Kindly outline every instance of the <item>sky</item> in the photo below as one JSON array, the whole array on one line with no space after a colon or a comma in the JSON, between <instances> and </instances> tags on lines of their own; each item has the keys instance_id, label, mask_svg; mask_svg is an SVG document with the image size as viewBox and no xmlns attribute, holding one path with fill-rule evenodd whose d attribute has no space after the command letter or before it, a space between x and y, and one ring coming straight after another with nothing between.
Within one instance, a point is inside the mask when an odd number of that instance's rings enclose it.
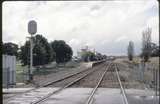
<instances>
[{"instance_id":1,"label":"sky","mask_svg":"<svg viewBox=\"0 0 160 104\"><path fill-rule=\"evenodd\" d=\"M148 27L152 28L152 32L151 37L153 42L159 44L159 11L158 4L157 0L115 0L113 1L7 1L3 2L2 7L2 38L3 42L13 42L21 46L22 46L30 35L28 32L28 22L31 20L35 20L37 23L37 33L35 34L40 34L44 36L50 42L56 40L65 40L67 44L71 46L75 56L79 50L87 45L90 49L94 49L99 52L103 54L110 55L127 55L127 48L129 41L133 41L134 45L135 55L137 55L141 52L142 36L142 32Z\"/></svg>"}]
</instances>

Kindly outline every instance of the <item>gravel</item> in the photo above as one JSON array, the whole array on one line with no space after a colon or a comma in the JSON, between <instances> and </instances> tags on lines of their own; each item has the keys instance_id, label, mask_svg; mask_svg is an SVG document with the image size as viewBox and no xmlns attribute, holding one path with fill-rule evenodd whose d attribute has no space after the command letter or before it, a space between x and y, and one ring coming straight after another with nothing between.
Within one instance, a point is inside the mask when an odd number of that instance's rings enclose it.
<instances>
[{"instance_id":1,"label":"gravel","mask_svg":"<svg viewBox=\"0 0 160 104\"><path fill-rule=\"evenodd\" d=\"M123 87L128 89L131 88L139 89L143 89L145 88L144 84L136 80L133 76L134 76L131 70L134 70L128 67L126 66L128 65L119 65L118 63L119 74ZM91 88L95 87L102 74L107 66L108 65L106 65L102 67L97 70L92 74L90 75L78 82L74 85L71 87L87 87ZM115 68L114 66L111 66L105 75L99 87L106 88L120 88L120 87L117 77L116 73Z\"/></svg>"},{"instance_id":2,"label":"gravel","mask_svg":"<svg viewBox=\"0 0 160 104\"><path fill-rule=\"evenodd\" d=\"M107 68L105 66L107 65L103 63L95 67L93 67L93 71L94 69L95 71L89 75L78 82L77 82L73 85L70 87L83 87L92 88L96 86L101 76L105 70Z\"/></svg>"}]
</instances>

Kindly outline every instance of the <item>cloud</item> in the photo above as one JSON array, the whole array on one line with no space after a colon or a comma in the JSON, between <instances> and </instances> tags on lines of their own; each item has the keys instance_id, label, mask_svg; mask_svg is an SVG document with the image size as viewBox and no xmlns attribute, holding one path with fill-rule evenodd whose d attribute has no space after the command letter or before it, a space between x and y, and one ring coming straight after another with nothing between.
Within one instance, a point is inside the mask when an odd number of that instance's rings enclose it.
<instances>
[{"instance_id":1,"label":"cloud","mask_svg":"<svg viewBox=\"0 0 160 104\"><path fill-rule=\"evenodd\" d=\"M120 36L122 37L118 37L115 41L116 42L122 42L127 40L128 38L125 36Z\"/></svg>"},{"instance_id":2,"label":"cloud","mask_svg":"<svg viewBox=\"0 0 160 104\"><path fill-rule=\"evenodd\" d=\"M68 44L71 45L77 46L80 45L80 41L77 39L74 38L70 40Z\"/></svg>"},{"instance_id":3,"label":"cloud","mask_svg":"<svg viewBox=\"0 0 160 104\"><path fill-rule=\"evenodd\" d=\"M59 40L65 40L69 44L70 44L73 49L75 55L77 50L86 45L88 45L93 48L100 52L107 54L111 53L116 54L123 53L121 54L126 54L126 46L128 45L128 41L132 40L134 42L139 44L135 44L135 47L137 47L137 54L139 53L140 49L142 35L142 31L149 25L152 29L152 39L154 42L158 42L159 33L158 28L159 28L158 11L158 3L156 0L133 1L71 1L48 1L44 2L40 1L21 1L7 2L3 2L2 21L2 30L3 36L2 38L5 43L9 41L17 43L21 42L23 44L29 35L27 31L27 24L29 20L33 19L37 21L38 27L37 33L42 35L48 39L48 41Z\"/></svg>"},{"instance_id":4,"label":"cloud","mask_svg":"<svg viewBox=\"0 0 160 104\"><path fill-rule=\"evenodd\" d=\"M152 28L152 33L151 34L152 38L151 36L153 42L157 43L158 45L159 41L158 38L159 40L159 35L156 34L159 34L159 28L156 27L159 27L159 17L157 16L153 16L155 17L152 17L148 20L147 25Z\"/></svg>"}]
</instances>

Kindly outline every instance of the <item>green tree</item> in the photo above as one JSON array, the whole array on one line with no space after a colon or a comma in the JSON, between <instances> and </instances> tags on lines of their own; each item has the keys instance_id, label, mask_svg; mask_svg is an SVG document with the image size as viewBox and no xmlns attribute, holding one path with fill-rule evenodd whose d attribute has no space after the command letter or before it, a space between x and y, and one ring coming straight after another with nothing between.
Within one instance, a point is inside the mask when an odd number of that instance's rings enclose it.
<instances>
[{"instance_id":1,"label":"green tree","mask_svg":"<svg viewBox=\"0 0 160 104\"><path fill-rule=\"evenodd\" d=\"M26 41L24 46L21 46L20 49L20 56L19 54L22 65L25 65L23 66L31 64L30 63L30 42L28 41Z\"/></svg>"},{"instance_id":2,"label":"green tree","mask_svg":"<svg viewBox=\"0 0 160 104\"><path fill-rule=\"evenodd\" d=\"M134 50L134 43L131 41L130 40L128 47L128 58L131 62L133 60Z\"/></svg>"},{"instance_id":3,"label":"green tree","mask_svg":"<svg viewBox=\"0 0 160 104\"><path fill-rule=\"evenodd\" d=\"M96 56L93 52L89 51L85 51L87 52L83 52L82 55L82 60L86 62L91 61L95 61L96 60Z\"/></svg>"},{"instance_id":4,"label":"green tree","mask_svg":"<svg viewBox=\"0 0 160 104\"><path fill-rule=\"evenodd\" d=\"M18 49L18 45L14 43L10 42L6 43L4 43L2 47L2 53L4 54L11 55L15 55L17 58L18 54L18 51L17 53Z\"/></svg>"},{"instance_id":5,"label":"green tree","mask_svg":"<svg viewBox=\"0 0 160 104\"><path fill-rule=\"evenodd\" d=\"M96 60L96 56L95 53L91 52L89 52L89 57L90 61L95 61Z\"/></svg>"},{"instance_id":6,"label":"green tree","mask_svg":"<svg viewBox=\"0 0 160 104\"><path fill-rule=\"evenodd\" d=\"M56 63L60 64L58 63L64 63L69 61L70 60L71 60L73 53L72 49L69 45L64 42L66 41L60 40L56 40L52 42L51 43L52 49L55 51L56 55Z\"/></svg>"},{"instance_id":7,"label":"green tree","mask_svg":"<svg viewBox=\"0 0 160 104\"><path fill-rule=\"evenodd\" d=\"M36 39L34 40L35 42L34 41L35 45L35 49L37 45L37 47L40 46L41 46L41 49L43 47L43 49L40 50L42 51L40 52L45 51L44 54L45 52L45 59L44 63L47 64L49 62L50 62L54 61L55 57L55 53L51 46L48 42L46 38L45 38L41 35L36 35Z\"/></svg>"},{"instance_id":8,"label":"green tree","mask_svg":"<svg viewBox=\"0 0 160 104\"><path fill-rule=\"evenodd\" d=\"M40 65L48 64L48 63L53 61L55 57L55 53L52 49L46 38L45 38L41 35L36 35L33 39L33 45L34 43L33 52L33 66ZM21 47L20 57L21 61L23 64L24 65L29 65L30 63L30 42L28 41L26 41L25 45Z\"/></svg>"}]
</instances>

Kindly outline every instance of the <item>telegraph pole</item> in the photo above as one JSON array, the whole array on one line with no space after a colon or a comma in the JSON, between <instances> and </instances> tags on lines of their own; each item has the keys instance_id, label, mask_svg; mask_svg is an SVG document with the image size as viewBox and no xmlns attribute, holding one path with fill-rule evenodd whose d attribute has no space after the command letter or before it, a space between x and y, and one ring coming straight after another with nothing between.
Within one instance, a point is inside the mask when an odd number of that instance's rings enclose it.
<instances>
[{"instance_id":1,"label":"telegraph pole","mask_svg":"<svg viewBox=\"0 0 160 104\"><path fill-rule=\"evenodd\" d=\"M32 20L30 22L29 20L28 27L28 31L30 34L31 35L30 40L30 62L29 75L29 81L33 81L33 67L32 69L33 63L33 53L32 55L33 51L32 53L33 47L33 42L32 38L33 40L33 36L37 31L37 25L36 21Z\"/></svg>"}]
</instances>

